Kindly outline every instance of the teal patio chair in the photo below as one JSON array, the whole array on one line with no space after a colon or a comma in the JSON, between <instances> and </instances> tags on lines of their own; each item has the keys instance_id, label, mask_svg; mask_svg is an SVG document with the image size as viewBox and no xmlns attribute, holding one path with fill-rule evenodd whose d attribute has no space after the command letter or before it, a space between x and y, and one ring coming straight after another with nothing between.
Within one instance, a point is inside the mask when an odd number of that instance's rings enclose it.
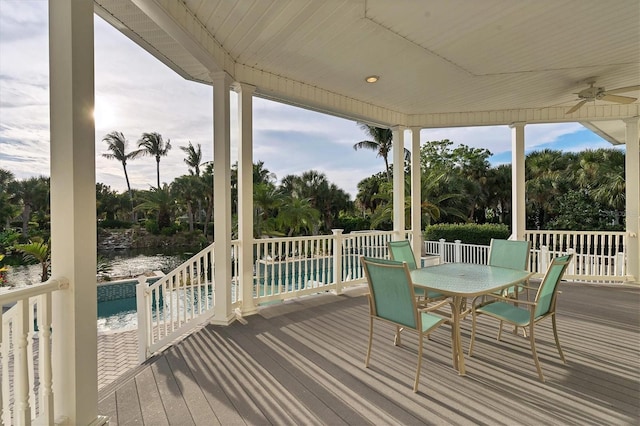
<instances>
[{"instance_id":1,"label":"teal patio chair","mask_svg":"<svg viewBox=\"0 0 640 426\"><path fill-rule=\"evenodd\" d=\"M488 265L495 266L518 270L527 270L531 245L530 241L495 239L491 239L488 260ZM527 283L522 283L505 289L500 292L501 296L517 298L520 288Z\"/></svg>"},{"instance_id":2,"label":"teal patio chair","mask_svg":"<svg viewBox=\"0 0 640 426\"><path fill-rule=\"evenodd\" d=\"M497 341L501 338L502 327L505 322L517 327L528 327L531 350L540 380L544 383L544 378L536 351L534 330L537 323L551 316L553 330L556 346L562 362L566 363L559 341L556 323L556 302L558 291L558 284L562 278L570 261L572 255L554 258L537 290L535 301L517 301L518 306L515 305L516 301L507 297L492 295L493 300L472 307L472 330L469 351L469 356L472 355L475 338L477 316L483 313L500 321Z\"/></svg>"},{"instance_id":3,"label":"teal patio chair","mask_svg":"<svg viewBox=\"0 0 640 426\"><path fill-rule=\"evenodd\" d=\"M390 259L397 261L403 261L407 263L409 270L417 269L417 266L413 250L408 240L401 240L399 241L388 241L387 244L389 251ZM428 291L422 287L414 287L414 293L419 300L424 299L422 303L426 304L432 301L439 301L447 298L443 294L433 291Z\"/></svg>"},{"instance_id":4,"label":"teal patio chair","mask_svg":"<svg viewBox=\"0 0 640 426\"><path fill-rule=\"evenodd\" d=\"M408 266L405 262L374 258L361 257L361 262L367 279L369 290L369 306L370 310L369 323L369 334L368 347L365 362L365 368L369 367L372 345L374 320L380 320L396 326L396 345L400 345L399 338L399 330L411 330L418 334L418 358L413 390L417 393L421 367L424 336L428 335L444 322L445 318L430 313L425 309L418 309Z\"/></svg>"}]
</instances>

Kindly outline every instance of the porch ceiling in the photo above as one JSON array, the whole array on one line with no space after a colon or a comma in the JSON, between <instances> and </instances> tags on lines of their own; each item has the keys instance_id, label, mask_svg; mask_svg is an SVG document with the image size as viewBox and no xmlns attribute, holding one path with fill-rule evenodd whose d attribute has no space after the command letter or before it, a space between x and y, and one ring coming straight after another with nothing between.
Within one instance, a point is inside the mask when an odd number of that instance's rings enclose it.
<instances>
[{"instance_id":1,"label":"porch ceiling","mask_svg":"<svg viewBox=\"0 0 640 426\"><path fill-rule=\"evenodd\" d=\"M300 0L95 0L97 13L185 78L211 84L211 72L226 71L234 80L257 86L255 95L375 124L431 127L506 124L516 121L537 122L579 121L597 127L596 120L617 120L640 115L640 102L624 105L601 101L590 102L570 116L565 112L578 101L576 92L587 87L585 81L596 76L597 85L609 89L640 84L640 7L637 0L538 0L534 1L488 0L472 2L460 0L413 1L355 0L304 1ZM368 84L364 80L367 75L380 75L378 83ZM639 98L639 91L619 94ZM609 128L608 135L619 135ZM614 136L612 142L623 142Z\"/></svg>"}]
</instances>

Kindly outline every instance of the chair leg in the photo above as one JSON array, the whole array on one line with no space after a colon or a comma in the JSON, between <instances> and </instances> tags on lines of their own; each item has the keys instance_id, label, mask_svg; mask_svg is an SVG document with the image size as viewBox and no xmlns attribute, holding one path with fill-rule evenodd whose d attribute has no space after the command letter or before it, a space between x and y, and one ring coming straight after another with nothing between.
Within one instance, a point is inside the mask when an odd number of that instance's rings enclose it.
<instances>
[{"instance_id":1,"label":"chair leg","mask_svg":"<svg viewBox=\"0 0 640 426\"><path fill-rule=\"evenodd\" d=\"M471 358L472 354L475 340L476 328L476 319L477 315L474 309L472 312L472 328L470 342L468 354Z\"/></svg>"},{"instance_id":2,"label":"chair leg","mask_svg":"<svg viewBox=\"0 0 640 426\"><path fill-rule=\"evenodd\" d=\"M560 357L564 364L566 364L566 361L563 352L561 348L557 331L556 320L555 312L552 316L552 323L555 341Z\"/></svg>"},{"instance_id":3,"label":"chair leg","mask_svg":"<svg viewBox=\"0 0 640 426\"><path fill-rule=\"evenodd\" d=\"M371 315L370 317L369 338L368 347L365 362L365 368L368 368L369 364L370 357L372 345L373 331L373 318Z\"/></svg>"},{"instance_id":4,"label":"chair leg","mask_svg":"<svg viewBox=\"0 0 640 426\"><path fill-rule=\"evenodd\" d=\"M416 372L415 380L414 381L413 392L417 392L418 390L419 382L421 367L423 347L423 335L420 331L418 337L418 356Z\"/></svg>"},{"instance_id":5,"label":"chair leg","mask_svg":"<svg viewBox=\"0 0 640 426\"><path fill-rule=\"evenodd\" d=\"M402 327L396 326L396 332L394 338L394 345L397 346L401 346L401 333L403 329Z\"/></svg>"},{"instance_id":6,"label":"chair leg","mask_svg":"<svg viewBox=\"0 0 640 426\"><path fill-rule=\"evenodd\" d=\"M531 322L530 327L530 337L529 335L533 358L538 372L540 380L544 383L545 381L540 364L537 354L537 353L535 345L534 328L534 324L535 323Z\"/></svg>"},{"instance_id":7,"label":"chair leg","mask_svg":"<svg viewBox=\"0 0 640 426\"><path fill-rule=\"evenodd\" d=\"M501 339L501 335L503 326L503 322L502 319L499 323L499 328L497 338L498 341L502 340Z\"/></svg>"}]
</instances>

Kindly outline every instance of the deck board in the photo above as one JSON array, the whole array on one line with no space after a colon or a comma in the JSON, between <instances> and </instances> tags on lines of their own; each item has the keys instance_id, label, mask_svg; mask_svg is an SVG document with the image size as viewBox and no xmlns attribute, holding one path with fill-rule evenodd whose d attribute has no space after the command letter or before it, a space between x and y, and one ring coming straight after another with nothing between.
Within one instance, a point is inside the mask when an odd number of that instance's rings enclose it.
<instances>
[{"instance_id":1,"label":"deck board","mask_svg":"<svg viewBox=\"0 0 640 426\"><path fill-rule=\"evenodd\" d=\"M153 371L149 368L142 371L135 377L135 382L138 392L142 416L145 424L169 425L169 421L165 412Z\"/></svg>"},{"instance_id":2,"label":"deck board","mask_svg":"<svg viewBox=\"0 0 640 426\"><path fill-rule=\"evenodd\" d=\"M191 425L195 424L187 407L185 400L185 396L177 382L172 370L169 364L169 360L177 348L171 347L159 358L150 366L157 384L159 393L159 398L162 402L169 424Z\"/></svg>"},{"instance_id":3,"label":"deck board","mask_svg":"<svg viewBox=\"0 0 640 426\"><path fill-rule=\"evenodd\" d=\"M450 327L444 324L425 342L419 393L411 392L417 358L417 337L403 332L403 346L393 346L394 328L376 321L370 369L364 368L368 331L368 305L362 289L352 290L341 296L322 294L262 308L258 314L246 318L247 324L234 323L227 327L208 325L152 359L129 375L100 391L99 413L110 416L112 424L225 424L303 424L307 425L372 424L490 424L495 425L640 424L640 287L562 283L558 309L558 329L567 364L563 364L555 348L550 320L537 325L537 347L546 383L539 382L528 340L504 328L501 342L496 340L498 321L480 316L473 357L466 357L467 375L462 377L452 368ZM471 322L468 318L462 325L463 346L468 349Z\"/></svg>"}]
</instances>

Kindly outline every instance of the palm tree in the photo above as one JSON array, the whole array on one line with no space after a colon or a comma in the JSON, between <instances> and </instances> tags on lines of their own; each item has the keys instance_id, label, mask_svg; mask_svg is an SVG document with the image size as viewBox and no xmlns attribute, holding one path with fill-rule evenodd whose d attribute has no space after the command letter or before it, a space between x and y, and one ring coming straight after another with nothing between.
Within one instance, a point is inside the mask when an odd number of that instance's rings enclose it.
<instances>
[{"instance_id":1,"label":"palm tree","mask_svg":"<svg viewBox=\"0 0 640 426\"><path fill-rule=\"evenodd\" d=\"M393 135L391 130L368 125L364 123L359 123L361 129L367 133L373 140L364 140L354 144L354 150L365 149L376 151L378 156L383 158L385 164L385 168L388 181L391 181L391 172L388 160L388 157L393 145ZM405 161L410 160L410 151L405 148Z\"/></svg>"},{"instance_id":2,"label":"palm tree","mask_svg":"<svg viewBox=\"0 0 640 426\"><path fill-rule=\"evenodd\" d=\"M442 188L439 186L446 181L448 177L445 172L439 172L431 169L421 176L421 200L420 204L421 212L421 228L427 225L431 224L432 220L438 221L443 213L464 221L466 217L465 213L453 207L446 206L447 202L452 200L461 199L464 195L457 193L442 193ZM392 223L393 217L393 187L388 183L384 183L381 187L381 191L374 197L382 201L371 216L371 226L373 230L379 225ZM411 221L411 214L412 200L411 196L406 196L404 205L405 223L410 225ZM406 175L404 185L405 194L409 194L411 186L411 177Z\"/></svg>"},{"instance_id":3,"label":"palm tree","mask_svg":"<svg viewBox=\"0 0 640 426\"><path fill-rule=\"evenodd\" d=\"M380 187L383 182L385 182L385 178L382 171L363 179L357 184L358 192L356 196L356 200L362 209L364 215L368 211L371 213L375 211L381 201L376 195L380 192Z\"/></svg>"},{"instance_id":4,"label":"palm tree","mask_svg":"<svg viewBox=\"0 0 640 426\"><path fill-rule=\"evenodd\" d=\"M28 224L31 219L32 212L39 212L45 215L49 208L49 186L50 178L41 176L18 181L13 181L9 183L9 191L14 194L14 202L19 202L22 206L22 233L25 238L28 236Z\"/></svg>"},{"instance_id":5,"label":"palm tree","mask_svg":"<svg viewBox=\"0 0 640 426\"><path fill-rule=\"evenodd\" d=\"M122 164L132 209L133 212L133 198L129 179L126 167L127 161L136 158L142 154L142 150L136 150L129 153L126 152L128 143L128 141L125 137L122 132L114 131L105 136L102 140L108 144L109 153L103 153L102 156L108 159L116 159Z\"/></svg>"},{"instance_id":6,"label":"palm tree","mask_svg":"<svg viewBox=\"0 0 640 426\"><path fill-rule=\"evenodd\" d=\"M144 133L138 143L138 145L142 150L143 155L149 155L155 157L157 165L157 188L160 188L160 182L159 165L161 157L166 156L171 148L170 140L169 139L165 142L160 134L155 132L150 133Z\"/></svg>"},{"instance_id":7,"label":"palm tree","mask_svg":"<svg viewBox=\"0 0 640 426\"><path fill-rule=\"evenodd\" d=\"M262 183L275 183L276 179L276 175L264 167L264 161L259 161L253 164L253 184Z\"/></svg>"},{"instance_id":8,"label":"palm tree","mask_svg":"<svg viewBox=\"0 0 640 426\"><path fill-rule=\"evenodd\" d=\"M302 229L310 231L316 226L320 220L320 215L318 211L310 205L309 199L305 198L291 197L280 206L276 220L284 229L288 229L288 236L290 237L299 234Z\"/></svg>"},{"instance_id":9,"label":"palm tree","mask_svg":"<svg viewBox=\"0 0 640 426\"><path fill-rule=\"evenodd\" d=\"M511 191L512 169L510 164L503 164L488 170L487 187L490 202L487 206L499 217L499 223L506 223L507 217L511 211Z\"/></svg>"},{"instance_id":10,"label":"palm tree","mask_svg":"<svg viewBox=\"0 0 640 426\"><path fill-rule=\"evenodd\" d=\"M15 186L15 181L13 173L4 169L0 169L0 229L3 224L6 228L10 228L10 221L19 214L20 210L19 206L14 202L12 193L10 189Z\"/></svg>"},{"instance_id":11,"label":"palm tree","mask_svg":"<svg viewBox=\"0 0 640 426\"><path fill-rule=\"evenodd\" d=\"M28 262L36 262L41 264L41 282L45 282L49 278L50 258L50 244L46 243L40 238L35 238L27 244L18 244L14 246L15 249L23 254L24 260Z\"/></svg>"},{"instance_id":12,"label":"palm tree","mask_svg":"<svg viewBox=\"0 0 640 426\"><path fill-rule=\"evenodd\" d=\"M563 155L561 151L546 149L541 151L533 152L527 155L525 162L526 188L527 208L528 211L527 216L533 219L533 226L538 229L545 229L544 227L549 218L553 201L563 192L558 188L562 177L566 176L566 172L568 167L568 158Z\"/></svg>"},{"instance_id":13,"label":"palm tree","mask_svg":"<svg viewBox=\"0 0 640 426\"><path fill-rule=\"evenodd\" d=\"M585 151L579 154L580 159L579 164L579 168L576 173L578 182L582 188L584 188L595 201L617 211L625 211L626 188L625 177L625 153L616 149L599 149L594 151L590 150Z\"/></svg>"},{"instance_id":14,"label":"palm tree","mask_svg":"<svg viewBox=\"0 0 640 426\"><path fill-rule=\"evenodd\" d=\"M202 203L205 207L205 211L203 227L204 238L206 238L208 234L208 225L212 218L213 214L214 194L213 177L214 171L213 162L208 162L206 165L200 178L202 191ZM198 215L200 218L200 211Z\"/></svg>"},{"instance_id":15,"label":"palm tree","mask_svg":"<svg viewBox=\"0 0 640 426\"><path fill-rule=\"evenodd\" d=\"M202 157L201 144L197 144L195 148L189 140L188 146L179 148L187 154L187 157L183 160L188 166L190 174L192 174L196 176L200 176L200 166L202 163Z\"/></svg>"},{"instance_id":16,"label":"palm tree","mask_svg":"<svg viewBox=\"0 0 640 426\"><path fill-rule=\"evenodd\" d=\"M112 190L109 186L101 183L96 183L96 206L98 218L103 218L107 220L112 221L117 218L117 214L121 207L119 196L117 192Z\"/></svg>"},{"instance_id":17,"label":"palm tree","mask_svg":"<svg viewBox=\"0 0 640 426\"><path fill-rule=\"evenodd\" d=\"M171 197L170 188L166 183L162 188L151 188L151 190L142 192L139 196L142 202L136 206L136 210L143 211L148 214L155 214L159 230L171 226L171 219L173 203L173 198Z\"/></svg>"},{"instance_id":18,"label":"palm tree","mask_svg":"<svg viewBox=\"0 0 640 426\"><path fill-rule=\"evenodd\" d=\"M254 237L258 238L264 235L276 235L276 225L273 219L273 214L284 202L284 196L278 191L273 183L264 182L254 183L253 188L254 222Z\"/></svg>"},{"instance_id":19,"label":"palm tree","mask_svg":"<svg viewBox=\"0 0 640 426\"><path fill-rule=\"evenodd\" d=\"M171 185L171 192L178 205L185 208L188 220L190 233L194 231L194 222L195 212L197 208L197 204L202 200L202 182L197 175L185 175L177 178L174 181Z\"/></svg>"}]
</instances>

